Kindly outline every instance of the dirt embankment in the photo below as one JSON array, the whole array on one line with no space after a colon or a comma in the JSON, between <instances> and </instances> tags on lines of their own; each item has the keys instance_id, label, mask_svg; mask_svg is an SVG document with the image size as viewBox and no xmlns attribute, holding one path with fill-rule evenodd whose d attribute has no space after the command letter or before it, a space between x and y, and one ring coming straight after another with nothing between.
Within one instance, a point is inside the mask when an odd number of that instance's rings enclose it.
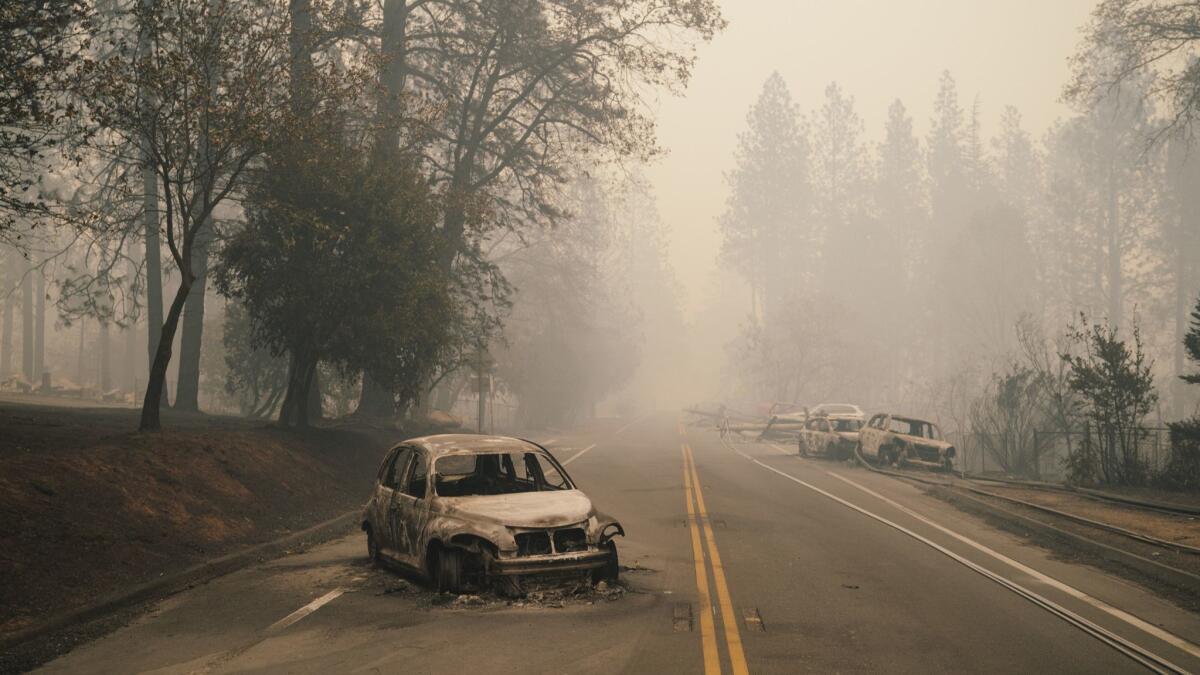
<instances>
[{"instance_id":1,"label":"dirt embankment","mask_svg":"<svg viewBox=\"0 0 1200 675\"><path fill-rule=\"evenodd\" d=\"M280 430L259 422L194 415L167 415L162 433L136 433L137 410L33 407L5 404L0 407L0 580L0 635L17 631L60 613L88 605L115 592L332 518L362 504L383 451L401 434L378 431L321 428L303 433Z\"/></svg>"}]
</instances>

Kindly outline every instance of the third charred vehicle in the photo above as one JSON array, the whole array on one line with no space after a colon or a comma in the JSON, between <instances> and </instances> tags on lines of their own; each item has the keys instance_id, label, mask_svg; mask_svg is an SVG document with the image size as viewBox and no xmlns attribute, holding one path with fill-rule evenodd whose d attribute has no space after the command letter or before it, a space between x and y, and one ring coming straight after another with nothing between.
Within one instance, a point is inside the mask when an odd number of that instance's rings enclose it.
<instances>
[{"instance_id":1,"label":"third charred vehicle","mask_svg":"<svg viewBox=\"0 0 1200 675\"><path fill-rule=\"evenodd\" d=\"M893 414L880 413L873 416L861 430L859 437L859 453L881 465L898 464L912 464L952 470L956 449L945 440L937 425L927 421Z\"/></svg>"}]
</instances>

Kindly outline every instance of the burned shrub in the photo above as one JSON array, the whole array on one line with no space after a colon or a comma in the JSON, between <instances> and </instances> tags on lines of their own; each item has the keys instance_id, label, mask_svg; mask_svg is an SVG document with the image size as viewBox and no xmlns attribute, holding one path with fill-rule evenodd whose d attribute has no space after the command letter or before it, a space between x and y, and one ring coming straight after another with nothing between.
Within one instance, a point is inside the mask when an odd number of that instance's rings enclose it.
<instances>
[{"instance_id":1,"label":"burned shrub","mask_svg":"<svg viewBox=\"0 0 1200 675\"><path fill-rule=\"evenodd\" d=\"M1068 467L1073 481L1126 485L1142 485L1147 479L1147 466L1139 450L1139 441L1145 433L1141 423L1158 400L1152 373L1153 362L1144 352L1139 328L1135 322L1132 332L1132 343L1119 339L1116 327L1098 323L1089 325L1086 316L1081 315L1081 327L1074 328L1069 335L1076 353L1059 355L1069 366L1068 384L1081 397L1083 413L1090 429L1085 434L1085 443L1068 454Z\"/></svg>"}]
</instances>

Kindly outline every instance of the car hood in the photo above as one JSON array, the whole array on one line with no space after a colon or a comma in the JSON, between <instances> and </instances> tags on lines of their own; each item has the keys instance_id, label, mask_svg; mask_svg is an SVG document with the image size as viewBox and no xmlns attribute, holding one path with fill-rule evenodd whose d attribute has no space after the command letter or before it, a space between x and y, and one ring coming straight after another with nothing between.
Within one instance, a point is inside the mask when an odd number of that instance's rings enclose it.
<instances>
[{"instance_id":1,"label":"car hood","mask_svg":"<svg viewBox=\"0 0 1200 675\"><path fill-rule=\"evenodd\" d=\"M579 490L532 492L502 495L444 498L440 499L446 511L467 519L478 519L513 527L555 527L578 523L588 519L593 513L592 503L588 497Z\"/></svg>"}]
</instances>

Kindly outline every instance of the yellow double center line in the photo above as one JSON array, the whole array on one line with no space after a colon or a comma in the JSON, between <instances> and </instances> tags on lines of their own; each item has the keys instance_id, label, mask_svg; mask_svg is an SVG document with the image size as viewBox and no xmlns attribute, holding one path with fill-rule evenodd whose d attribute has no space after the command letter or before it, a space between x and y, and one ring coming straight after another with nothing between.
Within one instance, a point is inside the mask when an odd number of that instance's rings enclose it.
<instances>
[{"instance_id":1,"label":"yellow double center line","mask_svg":"<svg viewBox=\"0 0 1200 675\"><path fill-rule=\"evenodd\" d=\"M699 598L699 608L703 654L706 675L718 674L722 671L714 625L711 596L709 590L707 567L711 567L728 656L734 675L747 675L748 670L737 624L722 564L706 509L701 487L690 447L685 442L681 446L684 463L684 481L689 525L691 534L697 587ZM701 535L707 546L707 559Z\"/></svg>"}]
</instances>

